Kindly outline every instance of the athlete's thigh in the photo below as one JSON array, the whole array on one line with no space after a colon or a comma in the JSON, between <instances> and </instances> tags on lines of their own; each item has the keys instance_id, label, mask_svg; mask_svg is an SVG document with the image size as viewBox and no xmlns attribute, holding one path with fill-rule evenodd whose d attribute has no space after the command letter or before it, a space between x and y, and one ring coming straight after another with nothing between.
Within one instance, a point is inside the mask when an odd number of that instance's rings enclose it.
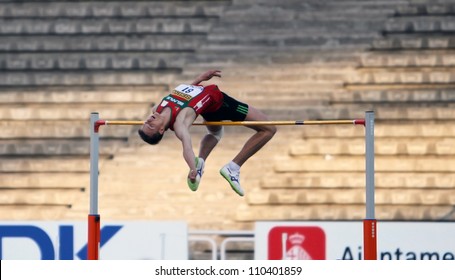
<instances>
[{"instance_id":1,"label":"athlete's thigh","mask_svg":"<svg viewBox=\"0 0 455 280\"><path fill-rule=\"evenodd\" d=\"M268 119L268 117L263 112L256 108L250 105L249 104L248 113L245 119L247 121L267 121Z\"/></svg>"},{"instance_id":2,"label":"athlete's thigh","mask_svg":"<svg viewBox=\"0 0 455 280\"><path fill-rule=\"evenodd\" d=\"M248 114L247 115L245 120L248 121L267 121L269 120L266 114L261 111L253 106L249 106ZM274 126L272 125L252 125L246 127L253 129L257 131L274 131L276 130Z\"/></svg>"}]
</instances>

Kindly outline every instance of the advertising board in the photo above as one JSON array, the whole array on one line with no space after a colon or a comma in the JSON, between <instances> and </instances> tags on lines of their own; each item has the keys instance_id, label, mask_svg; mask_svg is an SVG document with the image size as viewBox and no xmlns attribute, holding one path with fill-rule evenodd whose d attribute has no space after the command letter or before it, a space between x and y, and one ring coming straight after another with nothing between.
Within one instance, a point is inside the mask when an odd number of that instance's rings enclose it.
<instances>
[{"instance_id":1,"label":"advertising board","mask_svg":"<svg viewBox=\"0 0 455 280\"><path fill-rule=\"evenodd\" d=\"M257 222L255 226L255 259L259 260L276 259L351 260L363 260L363 226L362 221L346 222L316 222ZM378 259L392 260L455 260L455 222L382 222L378 221L377 228L377 247Z\"/></svg>"},{"instance_id":2,"label":"advertising board","mask_svg":"<svg viewBox=\"0 0 455 280\"><path fill-rule=\"evenodd\" d=\"M6 221L0 221L0 259L4 260L11 259L20 259L33 260L38 259L59 260L83 260L87 258L87 243L88 237L87 222L75 222L55 221L51 222L31 221L14 222ZM127 222L121 221L117 222L102 222L101 227L100 259L135 259L182 260L188 259L188 231L186 222L159 222L143 221Z\"/></svg>"}]
</instances>

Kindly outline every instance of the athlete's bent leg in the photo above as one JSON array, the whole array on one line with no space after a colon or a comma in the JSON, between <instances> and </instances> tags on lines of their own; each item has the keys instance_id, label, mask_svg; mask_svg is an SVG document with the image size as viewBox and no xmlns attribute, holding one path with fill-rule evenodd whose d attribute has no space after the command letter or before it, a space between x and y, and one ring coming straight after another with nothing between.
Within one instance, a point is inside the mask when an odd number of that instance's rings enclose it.
<instances>
[{"instance_id":1,"label":"athlete's bent leg","mask_svg":"<svg viewBox=\"0 0 455 280\"><path fill-rule=\"evenodd\" d=\"M247 126L257 132L250 137L244 145L239 153L235 156L233 160L237 165L242 166L246 161L263 147L275 134L277 130L276 126L272 125L262 125L258 126ZM248 114L247 115L245 121L268 121L267 117L264 113L257 109L251 106L249 106Z\"/></svg>"}]
</instances>

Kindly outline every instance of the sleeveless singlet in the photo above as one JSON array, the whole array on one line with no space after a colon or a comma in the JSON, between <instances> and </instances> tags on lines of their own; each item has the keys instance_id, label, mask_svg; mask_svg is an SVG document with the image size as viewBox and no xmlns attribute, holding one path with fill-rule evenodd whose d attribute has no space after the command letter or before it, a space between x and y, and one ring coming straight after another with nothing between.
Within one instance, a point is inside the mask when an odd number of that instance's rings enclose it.
<instances>
[{"instance_id":1,"label":"sleeveless singlet","mask_svg":"<svg viewBox=\"0 0 455 280\"><path fill-rule=\"evenodd\" d=\"M156 108L156 112L161 113L164 108L171 108L171 116L169 124L169 128L172 130L178 113L184 108L189 107L193 109L197 115L214 112L218 110L223 105L223 95L216 85L209 85L207 86L182 84L177 87L168 95L164 97Z\"/></svg>"}]
</instances>

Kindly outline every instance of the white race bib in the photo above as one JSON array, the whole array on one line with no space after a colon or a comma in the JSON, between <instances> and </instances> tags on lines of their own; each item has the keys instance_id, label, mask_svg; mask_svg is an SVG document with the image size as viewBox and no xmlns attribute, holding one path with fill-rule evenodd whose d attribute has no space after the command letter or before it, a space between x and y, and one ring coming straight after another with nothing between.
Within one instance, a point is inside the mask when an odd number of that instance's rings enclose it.
<instances>
[{"instance_id":1,"label":"white race bib","mask_svg":"<svg viewBox=\"0 0 455 280\"><path fill-rule=\"evenodd\" d=\"M174 94L181 95L192 98L196 96L202 92L204 88L201 86L199 86L182 84L180 85L174 89Z\"/></svg>"}]
</instances>

